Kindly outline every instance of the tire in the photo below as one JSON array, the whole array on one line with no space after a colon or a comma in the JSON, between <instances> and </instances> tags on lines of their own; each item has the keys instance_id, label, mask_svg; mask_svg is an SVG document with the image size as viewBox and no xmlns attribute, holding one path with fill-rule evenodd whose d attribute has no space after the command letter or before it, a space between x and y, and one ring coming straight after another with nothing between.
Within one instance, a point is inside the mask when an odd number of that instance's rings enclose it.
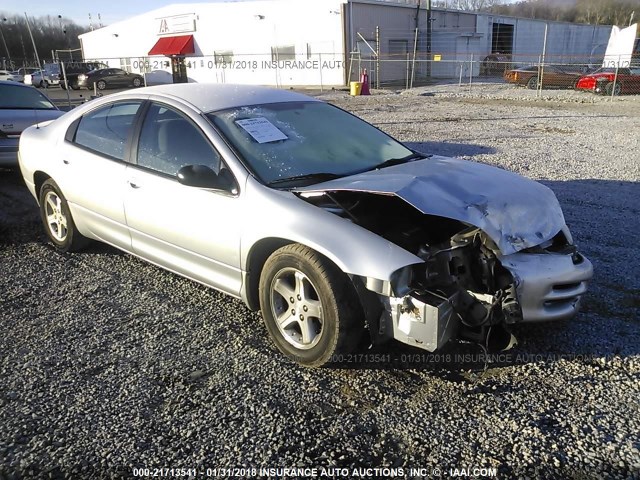
<instances>
[{"instance_id":1,"label":"tire","mask_svg":"<svg viewBox=\"0 0 640 480\"><path fill-rule=\"evenodd\" d=\"M45 88L47 87L47 83L43 80L41 80L39 84L39 88Z\"/></svg>"},{"instance_id":2,"label":"tire","mask_svg":"<svg viewBox=\"0 0 640 480\"><path fill-rule=\"evenodd\" d=\"M132 82L132 86L135 88L137 88L141 86L142 85L142 81L138 78L134 78Z\"/></svg>"},{"instance_id":3,"label":"tire","mask_svg":"<svg viewBox=\"0 0 640 480\"><path fill-rule=\"evenodd\" d=\"M528 89L537 89L538 87L538 81L537 77L533 76L528 81L526 85Z\"/></svg>"},{"instance_id":4,"label":"tire","mask_svg":"<svg viewBox=\"0 0 640 480\"><path fill-rule=\"evenodd\" d=\"M96 83L96 85L98 90L104 90L107 86L106 82L103 80L101 80Z\"/></svg>"},{"instance_id":5,"label":"tire","mask_svg":"<svg viewBox=\"0 0 640 480\"><path fill-rule=\"evenodd\" d=\"M620 83L616 83L615 88L615 89L612 81L605 86L605 94L608 96L615 95L615 96L620 95L621 91L621 87Z\"/></svg>"},{"instance_id":6,"label":"tire","mask_svg":"<svg viewBox=\"0 0 640 480\"><path fill-rule=\"evenodd\" d=\"M262 314L267 330L278 350L290 358L307 367L319 367L338 360L337 355L347 353L357 346L363 331L363 312L354 287L349 279L337 266L320 254L300 244L291 244L277 250L266 261L260 278L259 295Z\"/></svg>"},{"instance_id":7,"label":"tire","mask_svg":"<svg viewBox=\"0 0 640 480\"><path fill-rule=\"evenodd\" d=\"M85 247L90 241L78 232L75 226L67 201L57 185L52 179L48 179L43 184L40 190L39 198L41 218L47 235L58 251L67 252L76 251Z\"/></svg>"}]
</instances>

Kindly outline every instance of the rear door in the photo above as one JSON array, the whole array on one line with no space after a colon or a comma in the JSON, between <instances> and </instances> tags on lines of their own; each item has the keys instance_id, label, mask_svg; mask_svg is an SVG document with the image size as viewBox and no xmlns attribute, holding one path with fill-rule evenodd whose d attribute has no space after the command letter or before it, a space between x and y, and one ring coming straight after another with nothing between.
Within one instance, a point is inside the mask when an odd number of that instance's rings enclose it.
<instances>
[{"instance_id":1,"label":"rear door","mask_svg":"<svg viewBox=\"0 0 640 480\"><path fill-rule=\"evenodd\" d=\"M69 203L76 223L82 234L87 232L105 242L127 250L131 249L131 240L125 220L124 199L127 162L129 160L130 144L137 114L142 104L142 100L126 100L103 105L87 113L68 128L62 150L63 173L57 181Z\"/></svg>"}]
</instances>

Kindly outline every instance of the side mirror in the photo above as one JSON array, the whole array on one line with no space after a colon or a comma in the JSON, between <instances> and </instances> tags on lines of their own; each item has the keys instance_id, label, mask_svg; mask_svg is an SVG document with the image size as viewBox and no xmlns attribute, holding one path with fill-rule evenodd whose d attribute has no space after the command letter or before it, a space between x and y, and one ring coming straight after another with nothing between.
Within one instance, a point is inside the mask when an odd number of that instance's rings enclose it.
<instances>
[{"instance_id":1,"label":"side mirror","mask_svg":"<svg viewBox=\"0 0 640 480\"><path fill-rule=\"evenodd\" d=\"M179 169L177 176L179 183L188 186L212 189L221 190L236 194L237 190L233 177L227 169L222 170L220 174L216 174L210 167L203 165L188 165Z\"/></svg>"}]
</instances>

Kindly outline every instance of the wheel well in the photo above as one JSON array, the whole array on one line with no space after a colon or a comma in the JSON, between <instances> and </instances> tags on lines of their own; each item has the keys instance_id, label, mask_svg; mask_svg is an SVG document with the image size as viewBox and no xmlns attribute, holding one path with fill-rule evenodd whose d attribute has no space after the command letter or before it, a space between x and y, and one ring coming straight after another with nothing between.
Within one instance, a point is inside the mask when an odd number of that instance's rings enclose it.
<instances>
[{"instance_id":1,"label":"wheel well","mask_svg":"<svg viewBox=\"0 0 640 480\"><path fill-rule=\"evenodd\" d=\"M47 174L43 172L39 171L38 171L34 173L34 180L36 196L38 197L38 203L39 201L40 191L44 182L51 177Z\"/></svg>"},{"instance_id":2,"label":"wheel well","mask_svg":"<svg viewBox=\"0 0 640 480\"><path fill-rule=\"evenodd\" d=\"M267 238L256 242L251 249L247 258L247 266L246 264L247 276L246 295L247 303L250 309L256 311L260 309L259 298L259 283L262 270L265 263L269 256L274 252L285 245L293 243L291 241L279 238Z\"/></svg>"},{"instance_id":3,"label":"wheel well","mask_svg":"<svg viewBox=\"0 0 640 480\"><path fill-rule=\"evenodd\" d=\"M249 253L247 260L247 275L246 298L248 307L254 311L260 310L259 291L259 284L262 271L266 260L277 250L289 244L296 243L289 240L278 238L267 238L261 240L254 245ZM380 315L381 305L376 294L371 291L366 289L361 279L356 276L348 275L364 313L366 323L370 328L375 326ZM326 256L327 260L331 262Z\"/></svg>"}]
</instances>

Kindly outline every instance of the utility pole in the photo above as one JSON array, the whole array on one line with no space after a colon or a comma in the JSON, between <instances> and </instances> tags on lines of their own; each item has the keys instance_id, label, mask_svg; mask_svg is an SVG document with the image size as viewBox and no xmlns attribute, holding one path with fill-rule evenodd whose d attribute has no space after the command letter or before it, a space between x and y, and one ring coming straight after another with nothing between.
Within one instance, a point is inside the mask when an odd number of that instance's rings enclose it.
<instances>
[{"instance_id":1,"label":"utility pole","mask_svg":"<svg viewBox=\"0 0 640 480\"><path fill-rule=\"evenodd\" d=\"M3 45L4 43L4 48L8 58L9 64L11 64L11 59L10 55L6 42L2 28L0 26L0 35L2 39ZM7 21L7 19L3 17L2 20L3 23Z\"/></svg>"},{"instance_id":2,"label":"utility pole","mask_svg":"<svg viewBox=\"0 0 640 480\"><path fill-rule=\"evenodd\" d=\"M431 77L432 43L432 19L431 0L426 0L427 9L426 13L427 31L426 29L427 42L426 46L427 56L427 78Z\"/></svg>"},{"instance_id":3,"label":"utility pole","mask_svg":"<svg viewBox=\"0 0 640 480\"><path fill-rule=\"evenodd\" d=\"M43 77L42 68L34 39L30 28L30 25L27 14L25 11L25 17L28 30L32 43L34 50L35 56L38 66L41 77L42 79Z\"/></svg>"}]
</instances>

